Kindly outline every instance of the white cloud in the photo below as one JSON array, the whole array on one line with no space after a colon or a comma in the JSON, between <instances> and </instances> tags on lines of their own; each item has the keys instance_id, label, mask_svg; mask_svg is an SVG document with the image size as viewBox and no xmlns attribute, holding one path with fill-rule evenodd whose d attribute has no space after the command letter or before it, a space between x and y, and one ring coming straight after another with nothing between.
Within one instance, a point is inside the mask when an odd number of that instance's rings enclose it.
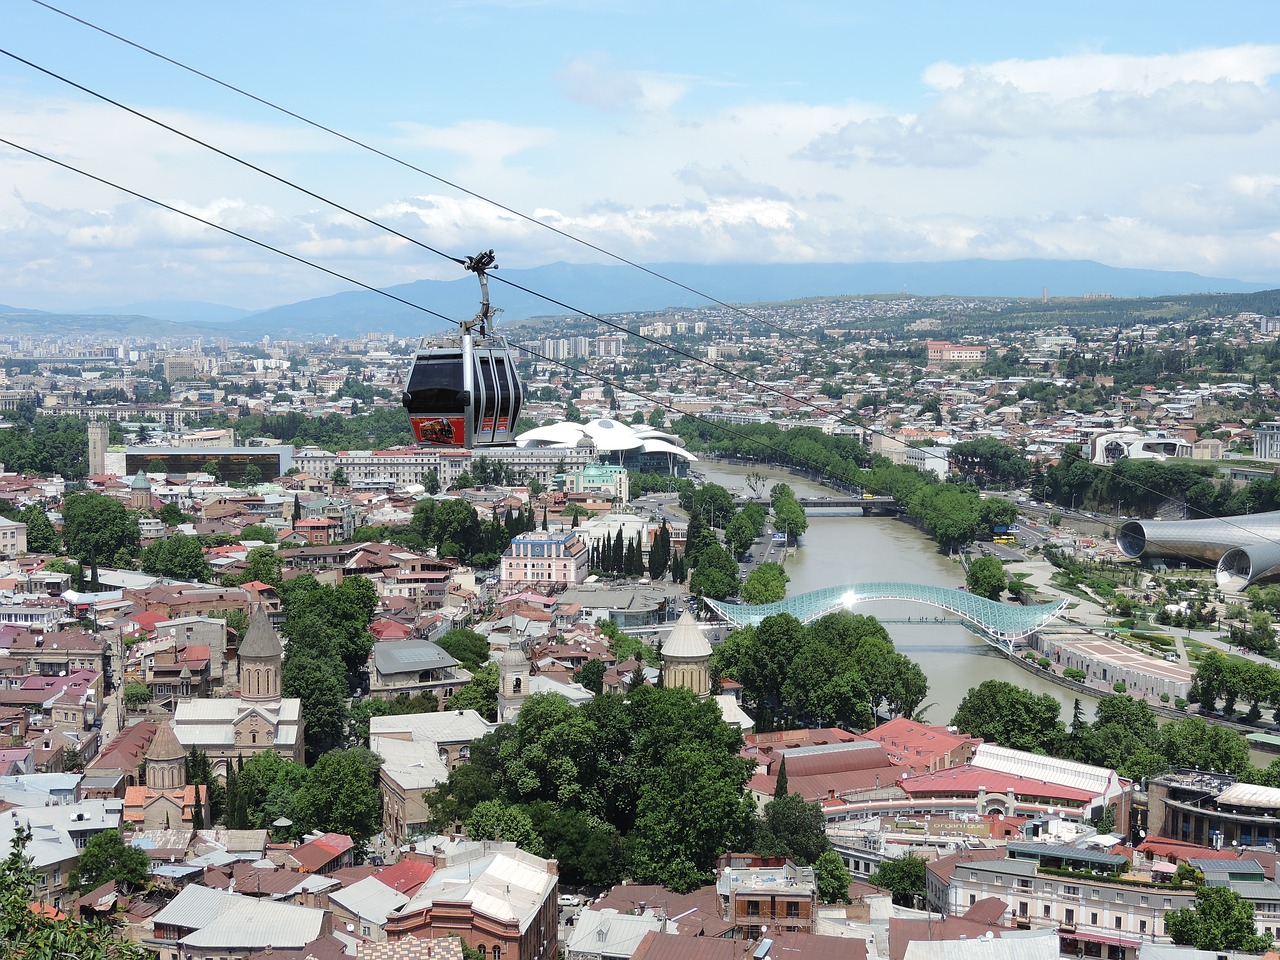
<instances>
[{"instance_id":1,"label":"white cloud","mask_svg":"<svg viewBox=\"0 0 1280 960\"><path fill-rule=\"evenodd\" d=\"M1091 54L1034 61L1012 60L986 65L935 64L924 72L924 82L937 92L932 102L920 113L857 118L815 138L800 154L808 159L845 165L857 162L949 166L979 163L1003 142L1044 138L1054 140L1109 139L1175 140L1193 136L1256 133L1280 117L1280 94L1267 83L1280 69L1280 47L1252 45L1174 55L1149 57Z\"/></svg>"},{"instance_id":2,"label":"white cloud","mask_svg":"<svg viewBox=\"0 0 1280 960\"><path fill-rule=\"evenodd\" d=\"M661 113L670 109L687 93L688 81L670 74L648 73L614 67L607 56L598 53L574 58L555 75L557 83L566 98L579 104L610 113Z\"/></svg>"}]
</instances>

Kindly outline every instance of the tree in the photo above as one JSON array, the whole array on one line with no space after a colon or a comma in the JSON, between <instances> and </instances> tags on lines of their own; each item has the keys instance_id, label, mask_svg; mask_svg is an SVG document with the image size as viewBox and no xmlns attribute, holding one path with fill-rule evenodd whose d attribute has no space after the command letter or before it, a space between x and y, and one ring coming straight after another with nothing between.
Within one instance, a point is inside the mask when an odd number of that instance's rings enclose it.
<instances>
[{"instance_id":1,"label":"tree","mask_svg":"<svg viewBox=\"0 0 1280 960\"><path fill-rule=\"evenodd\" d=\"M338 466L333 472L330 479L332 483L336 487L344 487L350 485L343 466Z\"/></svg>"},{"instance_id":2,"label":"tree","mask_svg":"<svg viewBox=\"0 0 1280 960\"><path fill-rule=\"evenodd\" d=\"M521 807L507 804L500 800L492 799L481 803L475 807L465 824L468 837L473 840L496 840L514 842L520 848L536 855L544 855L545 845L535 829L529 814Z\"/></svg>"},{"instance_id":3,"label":"tree","mask_svg":"<svg viewBox=\"0 0 1280 960\"><path fill-rule=\"evenodd\" d=\"M27 525L27 550L33 553L56 553L60 547L60 542L56 531L42 506L33 502L19 512L18 520Z\"/></svg>"},{"instance_id":4,"label":"tree","mask_svg":"<svg viewBox=\"0 0 1280 960\"><path fill-rule=\"evenodd\" d=\"M350 835L359 848L380 830L382 806L378 786L378 773L382 759L363 747L351 749L330 751L321 756L307 772L307 779L295 796L295 807L304 823L312 830L330 831Z\"/></svg>"},{"instance_id":5,"label":"tree","mask_svg":"<svg viewBox=\"0 0 1280 960\"><path fill-rule=\"evenodd\" d=\"M142 556L142 570L151 575L167 577L178 580L206 582L212 578L212 569L205 557L199 539L180 533L176 533L167 539L157 541L144 550Z\"/></svg>"},{"instance_id":6,"label":"tree","mask_svg":"<svg viewBox=\"0 0 1280 960\"><path fill-rule=\"evenodd\" d=\"M31 909L31 904L38 901L37 876L25 851L32 834L26 828L14 831L9 855L0 864L0 930L5 956L38 958L74 958L78 960L145 960L153 955L134 942L118 936L108 926L80 921L77 917Z\"/></svg>"},{"instance_id":7,"label":"tree","mask_svg":"<svg viewBox=\"0 0 1280 960\"><path fill-rule=\"evenodd\" d=\"M743 601L748 604L766 604L780 601L785 598L786 586L790 579L781 565L773 562L764 562L752 570L743 584L740 593Z\"/></svg>"},{"instance_id":8,"label":"tree","mask_svg":"<svg viewBox=\"0 0 1280 960\"><path fill-rule=\"evenodd\" d=\"M989 680L970 690L959 705L951 723L963 732L1006 747L1029 751L1051 751L1064 733L1059 719L1060 703L1050 694L1037 695L1005 681Z\"/></svg>"},{"instance_id":9,"label":"tree","mask_svg":"<svg viewBox=\"0 0 1280 960\"><path fill-rule=\"evenodd\" d=\"M276 543L276 532L272 527L262 524L252 524L243 528L240 533L240 537L242 541L260 541L265 544Z\"/></svg>"},{"instance_id":10,"label":"tree","mask_svg":"<svg viewBox=\"0 0 1280 960\"><path fill-rule=\"evenodd\" d=\"M785 797L789 795L789 787L785 755L781 760L775 786L773 797L776 800Z\"/></svg>"},{"instance_id":11,"label":"tree","mask_svg":"<svg viewBox=\"0 0 1280 960\"><path fill-rule=\"evenodd\" d=\"M814 865L815 881L819 898L824 903L849 902L849 888L852 878L840 855L833 850L827 850L817 860Z\"/></svg>"},{"instance_id":12,"label":"tree","mask_svg":"<svg viewBox=\"0 0 1280 960\"><path fill-rule=\"evenodd\" d=\"M910 854L900 858L883 862L878 870L868 878L868 882L892 892L894 903L903 906L914 906L918 898L923 898L926 891L926 861L921 857Z\"/></svg>"},{"instance_id":13,"label":"tree","mask_svg":"<svg viewBox=\"0 0 1280 960\"><path fill-rule=\"evenodd\" d=\"M146 684L140 683L128 683L123 687L122 696L127 709L135 709L150 701L152 697L150 688Z\"/></svg>"},{"instance_id":14,"label":"tree","mask_svg":"<svg viewBox=\"0 0 1280 960\"><path fill-rule=\"evenodd\" d=\"M490 663L473 673L472 680L455 692L446 703L449 710L474 710L491 722L496 721L497 717L498 674L496 664Z\"/></svg>"},{"instance_id":15,"label":"tree","mask_svg":"<svg viewBox=\"0 0 1280 960\"><path fill-rule=\"evenodd\" d=\"M476 632L466 629L457 628L447 631L436 643L468 670L474 672L489 660L489 645L487 639Z\"/></svg>"},{"instance_id":16,"label":"tree","mask_svg":"<svg viewBox=\"0 0 1280 960\"><path fill-rule=\"evenodd\" d=\"M998 558L991 556L983 556L970 563L966 576L966 583L970 594L992 600L998 600L1005 590L1008 582L1003 564Z\"/></svg>"},{"instance_id":17,"label":"tree","mask_svg":"<svg viewBox=\"0 0 1280 960\"><path fill-rule=\"evenodd\" d=\"M283 585L282 564L279 556L274 549L265 545L251 549L246 556L244 570L234 578L238 584L257 582L270 584L278 589Z\"/></svg>"},{"instance_id":18,"label":"tree","mask_svg":"<svg viewBox=\"0 0 1280 960\"><path fill-rule=\"evenodd\" d=\"M344 665L336 656L326 656L304 649L296 649L292 642L283 660L282 675L282 692L284 697L295 697L301 699L301 714L304 724L307 758L312 761L341 743L346 721L346 700L348 693Z\"/></svg>"},{"instance_id":19,"label":"tree","mask_svg":"<svg viewBox=\"0 0 1280 960\"><path fill-rule=\"evenodd\" d=\"M794 858L800 865L811 865L832 846L825 833L825 816L819 804L806 802L800 794L789 794L774 799L765 805L762 824L770 837L775 841L780 852Z\"/></svg>"},{"instance_id":20,"label":"tree","mask_svg":"<svg viewBox=\"0 0 1280 960\"><path fill-rule=\"evenodd\" d=\"M131 555L136 554L139 543L139 530L137 517L126 510L122 502L114 498L96 494L69 494L65 499L63 514L63 540L67 551L84 562L99 558L113 558L121 548L127 550Z\"/></svg>"},{"instance_id":21,"label":"tree","mask_svg":"<svg viewBox=\"0 0 1280 960\"><path fill-rule=\"evenodd\" d=\"M722 600L734 594L738 588L738 566L732 555L717 543L713 543L699 552L697 564L694 568L690 578L690 589L692 593L717 600Z\"/></svg>"},{"instance_id":22,"label":"tree","mask_svg":"<svg viewBox=\"0 0 1280 960\"><path fill-rule=\"evenodd\" d=\"M575 681L594 694L599 695L603 692L603 681L606 670L604 661L597 659L592 659L585 662L575 675Z\"/></svg>"},{"instance_id":23,"label":"tree","mask_svg":"<svg viewBox=\"0 0 1280 960\"><path fill-rule=\"evenodd\" d=\"M76 867L68 877L69 886L81 894L91 890L112 879L130 889L138 889L147 882L150 870L150 860L145 850L137 847L125 846L119 830L109 829L92 835L81 853Z\"/></svg>"},{"instance_id":24,"label":"tree","mask_svg":"<svg viewBox=\"0 0 1280 960\"><path fill-rule=\"evenodd\" d=\"M1201 950L1224 951L1230 950L1259 953L1271 946L1271 937L1257 934L1253 904L1228 887L1212 887L1202 886L1197 889L1196 899L1190 907L1168 912L1165 917L1166 929L1175 944L1189 945Z\"/></svg>"}]
</instances>

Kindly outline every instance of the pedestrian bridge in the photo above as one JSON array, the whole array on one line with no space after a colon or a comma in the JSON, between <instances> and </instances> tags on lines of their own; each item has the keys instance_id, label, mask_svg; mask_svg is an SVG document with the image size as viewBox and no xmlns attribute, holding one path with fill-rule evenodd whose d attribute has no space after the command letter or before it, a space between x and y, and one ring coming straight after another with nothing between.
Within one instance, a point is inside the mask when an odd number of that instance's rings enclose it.
<instances>
[{"instance_id":1,"label":"pedestrian bridge","mask_svg":"<svg viewBox=\"0 0 1280 960\"><path fill-rule=\"evenodd\" d=\"M704 600L718 615L736 626L758 625L766 617L778 614L789 614L804 623L809 623L827 614L878 601L902 601L916 603L947 611L992 639L1007 645L1031 635L1061 614L1067 603L1066 599L1051 603L1028 606L999 603L961 590L916 584L891 582L875 582L832 587L799 595L774 603L759 605L744 605L711 600Z\"/></svg>"}]
</instances>

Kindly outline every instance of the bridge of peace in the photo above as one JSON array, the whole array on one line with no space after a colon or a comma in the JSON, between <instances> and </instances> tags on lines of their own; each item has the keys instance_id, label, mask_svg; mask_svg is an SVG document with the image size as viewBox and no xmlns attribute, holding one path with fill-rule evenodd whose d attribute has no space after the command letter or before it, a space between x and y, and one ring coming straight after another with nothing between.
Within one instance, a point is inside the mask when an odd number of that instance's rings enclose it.
<instances>
[{"instance_id":1,"label":"bridge of peace","mask_svg":"<svg viewBox=\"0 0 1280 960\"><path fill-rule=\"evenodd\" d=\"M991 643L1009 651L1015 642L1031 636L1062 613L1068 603L1066 597L1055 602L1028 606L1005 604L974 595L965 591L933 586L894 582L871 582L825 588L764 605L744 605L711 600L705 601L720 617L736 626L757 625L767 617L786 613L806 624L828 614L871 603L894 601L918 604L948 613L974 628ZM919 621L928 622L923 615Z\"/></svg>"}]
</instances>

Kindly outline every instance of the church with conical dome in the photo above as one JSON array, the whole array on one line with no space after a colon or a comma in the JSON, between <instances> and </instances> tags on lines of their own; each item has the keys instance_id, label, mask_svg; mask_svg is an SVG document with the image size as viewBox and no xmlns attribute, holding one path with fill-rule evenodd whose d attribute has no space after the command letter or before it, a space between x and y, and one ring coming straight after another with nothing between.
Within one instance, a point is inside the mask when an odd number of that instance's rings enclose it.
<instances>
[{"instance_id":1,"label":"church with conical dome","mask_svg":"<svg viewBox=\"0 0 1280 960\"><path fill-rule=\"evenodd\" d=\"M254 613L237 652L239 695L235 697L181 701L175 713L174 733L184 750L197 749L206 753L216 775L225 776L228 765L239 757L247 760L255 754L270 751L290 760L303 761L303 725L298 698L282 698L282 645L264 610L260 608Z\"/></svg>"},{"instance_id":2,"label":"church with conical dome","mask_svg":"<svg viewBox=\"0 0 1280 960\"><path fill-rule=\"evenodd\" d=\"M699 628L693 615L687 609L679 619L661 648L663 686L670 688L682 687L691 690L699 697L707 697L711 690L710 662L712 651L710 643Z\"/></svg>"},{"instance_id":3,"label":"church with conical dome","mask_svg":"<svg viewBox=\"0 0 1280 960\"><path fill-rule=\"evenodd\" d=\"M211 812L208 805L207 786L187 784L186 775L186 753L169 723L159 723L145 755L145 785L127 787L123 819L144 829L174 829L210 822ZM198 816L195 808L200 807Z\"/></svg>"}]
</instances>

